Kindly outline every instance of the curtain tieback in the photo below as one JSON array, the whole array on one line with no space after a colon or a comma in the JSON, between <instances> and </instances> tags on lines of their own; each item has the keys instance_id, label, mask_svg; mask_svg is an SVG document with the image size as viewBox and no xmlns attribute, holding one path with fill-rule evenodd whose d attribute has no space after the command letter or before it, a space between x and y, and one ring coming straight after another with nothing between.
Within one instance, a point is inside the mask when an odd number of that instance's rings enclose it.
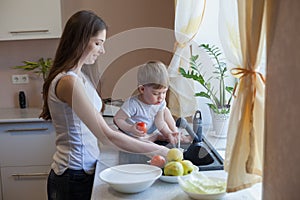
<instances>
[{"instance_id":1,"label":"curtain tieback","mask_svg":"<svg viewBox=\"0 0 300 200\"><path fill-rule=\"evenodd\" d=\"M261 173L256 171L255 166L255 161L254 161L256 156L255 153L255 148L256 148L254 131L253 122L253 114L254 104L256 93L256 89L254 86L254 89L252 97L251 106L250 119L249 126L251 127L249 132L250 140L250 145L249 143L250 151L246 161L246 172L250 174L254 174L261 175ZM231 70L231 74L236 77L240 79L241 79L246 76L251 75L258 75L265 84L265 79L263 75L259 72L256 71L243 68L234 68Z\"/></svg>"},{"instance_id":2,"label":"curtain tieback","mask_svg":"<svg viewBox=\"0 0 300 200\"><path fill-rule=\"evenodd\" d=\"M251 75L258 75L265 84L265 79L262 73L261 73L257 71L247 69L238 67L239 68L235 68L231 69L231 74L236 77L240 79L246 76Z\"/></svg>"}]
</instances>

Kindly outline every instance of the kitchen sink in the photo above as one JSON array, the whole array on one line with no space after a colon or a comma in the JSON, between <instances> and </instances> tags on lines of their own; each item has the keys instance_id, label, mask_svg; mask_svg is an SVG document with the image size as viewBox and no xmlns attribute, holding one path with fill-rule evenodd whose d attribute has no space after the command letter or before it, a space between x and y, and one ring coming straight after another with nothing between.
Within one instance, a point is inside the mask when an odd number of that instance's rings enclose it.
<instances>
[{"instance_id":1,"label":"kitchen sink","mask_svg":"<svg viewBox=\"0 0 300 200\"><path fill-rule=\"evenodd\" d=\"M187 156L186 153L187 152L186 150L191 146L189 145L188 145L181 147L185 149L184 154L184 158L192 161L194 160L189 158L199 157L198 158L195 164L197 166L198 166L200 171L217 170L223 170L224 168L224 164L223 166L224 160L217 151L206 138L203 134L202 136L202 144L200 149L198 155L197 154L198 150L194 155L190 156L191 155Z\"/></svg>"},{"instance_id":2,"label":"kitchen sink","mask_svg":"<svg viewBox=\"0 0 300 200\"><path fill-rule=\"evenodd\" d=\"M222 170L224 169L223 164L224 160L223 159L217 151L206 138L205 136L202 136L202 140L201 144L182 144L181 146L184 150L184 159L186 159L190 160L197 166L198 166L200 171L217 170ZM119 164L140 163L148 163L146 162L150 160L150 158L144 155L140 154L128 153L124 152L120 152L119 155ZM172 148L171 144L160 143L161 145L165 145L170 148ZM187 152L193 152L191 153L186 154L188 153Z\"/></svg>"}]
</instances>

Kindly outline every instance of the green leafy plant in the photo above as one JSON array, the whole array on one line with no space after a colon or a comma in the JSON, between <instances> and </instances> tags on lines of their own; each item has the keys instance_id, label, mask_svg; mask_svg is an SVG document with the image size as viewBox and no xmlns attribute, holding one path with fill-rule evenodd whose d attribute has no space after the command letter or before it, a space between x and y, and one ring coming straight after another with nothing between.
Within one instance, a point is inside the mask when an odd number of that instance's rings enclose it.
<instances>
[{"instance_id":1,"label":"green leafy plant","mask_svg":"<svg viewBox=\"0 0 300 200\"><path fill-rule=\"evenodd\" d=\"M198 82L204 87L204 91L199 92L195 93L195 96L200 97L208 98L211 102L207 104L215 113L226 114L230 112L230 104L232 99L233 93L233 87L225 85L225 78L227 77L226 73L228 70L225 62L222 61L220 57L222 54L219 48L214 45L210 46L209 44L201 44L199 47L203 49L209 56L213 61L215 69L213 72L214 75L206 79L200 69L201 64L199 61L199 55L191 55L189 65L190 63L190 67L186 72L181 66L179 69L180 74L184 77ZM218 80L218 90L213 87L211 82L214 78ZM226 101L226 92L230 93L230 97Z\"/></svg>"},{"instance_id":2,"label":"green leafy plant","mask_svg":"<svg viewBox=\"0 0 300 200\"><path fill-rule=\"evenodd\" d=\"M23 61L24 65L16 66L12 67L15 69L22 69L26 71L32 71L40 76L42 75L43 80L45 80L53 63L53 60L51 58L43 59L45 58L40 58L37 62L31 61Z\"/></svg>"}]
</instances>

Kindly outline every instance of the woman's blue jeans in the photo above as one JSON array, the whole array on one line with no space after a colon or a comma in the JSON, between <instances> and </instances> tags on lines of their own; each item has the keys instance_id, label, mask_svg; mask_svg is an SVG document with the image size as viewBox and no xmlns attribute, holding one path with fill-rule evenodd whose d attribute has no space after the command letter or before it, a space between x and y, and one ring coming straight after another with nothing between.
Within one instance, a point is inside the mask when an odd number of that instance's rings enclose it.
<instances>
[{"instance_id":1,"label":"woman's blue jeans","mask_svg":"<svg viewBox=\"0 0 300 200\"><path fill-rule=\"evenodd\" d=\"M82 170L74 170L68 169L61 175L56 175L54 171L52 169L49 174L48 179L47 186L48 200L90 200L91 196L94 179L94 174L87 174Z\"/></svg>"}]
</instances>

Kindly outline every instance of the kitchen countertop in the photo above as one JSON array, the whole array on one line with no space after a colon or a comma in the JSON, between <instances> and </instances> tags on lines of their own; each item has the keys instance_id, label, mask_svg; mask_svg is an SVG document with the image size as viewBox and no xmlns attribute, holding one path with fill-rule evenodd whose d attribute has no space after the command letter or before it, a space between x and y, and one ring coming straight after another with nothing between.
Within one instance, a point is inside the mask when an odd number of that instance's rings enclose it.
<instances>
[{"instance_id":1,"label":"kitchen countertop","mask_svg":"<svg viewBox=\"0 0 300 200\"><path fill-rule=\"evenodd\" d=\"M149 188L141 193L131 194L126 194L117 192L111 188L108 184L102 181L99 177L99 173L103 170L109 167L114 166L119 164L119 156L123 155L118 153L119 152L107 146L101 146L101 159L97 164L93 189L92 194L92 200L134 200L151 200L155 199L162 200L190 200L187 194L183 192L178 184L174 184L168 183L158 180ZM258 183L251 187L237 192L231 193L226 194L223 199L228 200L260 200L262 195L262 184ZM206 134L206 136L209 140L216 148L219 153L224 157L226 142L226 138L216 138L212 137L208 131ZM205 175L210 176L220 177L227 178L227 173L223 170L214 170L210 171L202 171ZM114 125L111 117L105 117L106 122L112 127Z\"/></svg>"},{"instance_id":2,"label":"kitchen countertop","mask_svg":"<svg viewBox=\"0 0 300 200\"><path fill-rule=\"evenodd\" d=\"M44 120L39 118L39 116L42 110L41 108L27 108L23 109L19 108L0 108L0 123L5 123L24 122L37 122L44 121ZM119 107L115 106L106 106L106 108L104 112L103 111L103 116L113 116L117 111Z\"/></svg>"},{"instance_id":3,"label":"kitchen countertop","mask_svg":"<svg viewBox=\"0 0 300 200\"><path fill-rule=\"evenodd\" d=\"M24 122L36 122L45 121L42 119L38 118L39 114L41 113L41 109L39 108L27 108L23 109L17 108L0 108L0 123L5 123Z\"/></svg>"},{"instance_id":4,"label":"kitchen countertop","mask_svg":"<svg viewBox=\"0 0 300 200\"><path fill-rule=\"evenodd\" d=\"M99 177L99 173L106 168L107 168L107 164L104 162L98 162L97 166L92 195L92 200L119 200L123 199L130 200L151 200L155 199L162 200L190 200L187 194L183 192L178 184L171 183L167 183L160 180L156 180L154 184L149 188L142 192L133 194L128 194L120 193L112 189L109 185L102 181ZM227 200L260 200L262 195L261 190L263 184L259 183L249 188L240 191L231 193L227 193L222 199ZM227 176L226 172L222 170L218 170L216 171L203 171L201 172L208 176L221 177L226 178Z\"/></svg>"}]
</instances>

